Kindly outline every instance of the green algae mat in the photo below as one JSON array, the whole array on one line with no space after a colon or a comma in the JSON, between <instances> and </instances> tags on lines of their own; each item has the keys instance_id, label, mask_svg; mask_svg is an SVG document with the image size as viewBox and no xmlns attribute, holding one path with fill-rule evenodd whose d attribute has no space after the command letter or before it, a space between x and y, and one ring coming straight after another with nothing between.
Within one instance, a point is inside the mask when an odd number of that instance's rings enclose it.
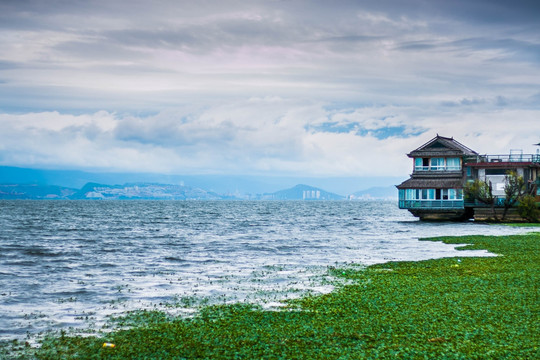
<instances>
[{"instance_id":1,"label":"green algae mat","mask_svg":"<svg viewBox=\"0 0 540 360\"><path fill-rule=\"evenodd\" d=\"M0 348L0 357L16 349L19 359L516 359L540 359L540 232L526 235L491 237L478 236L433 238L424 240L466 245L461 249L486 249L500 256L480 258L451 258L414 262L397 262L381 264L362 269L328 269L334 276L349 279L348 284L339 286L333 293L288 302L286 309L279 311L266 311L254 306L242 304L206 307L193 319L176 319L159 312L141 311L127 316L125 320L132 327L97 337L58 336L45 339L38 349L15 343Z\"/></svg>"}]
</instances>

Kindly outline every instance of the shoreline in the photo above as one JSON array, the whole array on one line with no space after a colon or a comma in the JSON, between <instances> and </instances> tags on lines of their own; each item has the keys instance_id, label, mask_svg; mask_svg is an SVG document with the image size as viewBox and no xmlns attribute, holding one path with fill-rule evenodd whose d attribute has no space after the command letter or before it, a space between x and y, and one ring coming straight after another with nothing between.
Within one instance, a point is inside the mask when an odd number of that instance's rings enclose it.
<instances>
[{"instance_id":1,"label":"shoreline","mask_svg":"<svg viewBox=\"0 0 540 360\"><path fill-rule=\"evenodd\" d=\"M360 270L349 268L329 269L331 274L352 284L339 285L329 294L309 296L287 302L283 311L272 311L250 304L217 305L205 308L192 319L173 319L158 311L141 311L130 314L124 320L131 328L89 337L59 335L45 339L41 348L32 348L20 342L13 342L0 349L0 355L15 350L16 359L37 359L74 358L76 353L82 359L96 356L100 359L157 356L163 358L235 358L336 358L347 354L353 358L394 357L467 358L533 358L539 355L539 305L538 300L540 233L531 233L526 235L438 237L420 240L460 244L459 250L485 250L503 256L487 257L456 257L417 261L390 262L372 265ZM104 342L116 344L115 348L101 348Z\"/></svg>"}]
</instances>

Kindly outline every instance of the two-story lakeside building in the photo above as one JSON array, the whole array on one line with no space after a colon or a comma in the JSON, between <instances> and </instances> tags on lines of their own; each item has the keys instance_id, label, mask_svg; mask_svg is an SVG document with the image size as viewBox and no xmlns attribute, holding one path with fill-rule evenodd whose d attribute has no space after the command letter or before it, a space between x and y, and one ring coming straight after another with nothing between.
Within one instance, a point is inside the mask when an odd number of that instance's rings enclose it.
<instances>
[{"instance_id":1,"label":"two-story lakeside building","mask_svg":"<svg viewBox=\"0 0 540 360\"><path fill-rule=\"evenodd\" d=\"M409 153L408 157L413 159L413 172L410 178L397 186L399 190L399 208L408 209L413 215L425 220L457 220L469 218L473 215L464 207L463 191L466 175L463 167L466 156L477 156L477 153L452 138L448 138L437 135L435 138Z\"/></svg>"},{"instance_id":2,"label":"two-story lakeside building","mask_svg":"<svg viewBox=\"0 0 540 360\"><path fill-rule=\"evenodd\" d=\"M540 201L540 155L525 155L519 152L513 152L509 155L481 155L453 139L436 135L438 136L406 155L413 160L413 172L408 180L397 186L399 190L399 207L408 210L414 215L423 220L465 220L475 217L475 209L477 214L486 214L480 210L483 205L475 203L467 203L464 198L464 187L467 182L477 179L492 183L493 193L502 204L505 194L504 189L507 171L513 170L525 179L528 190L532 190Z\"/></svg>"}]
</instances>

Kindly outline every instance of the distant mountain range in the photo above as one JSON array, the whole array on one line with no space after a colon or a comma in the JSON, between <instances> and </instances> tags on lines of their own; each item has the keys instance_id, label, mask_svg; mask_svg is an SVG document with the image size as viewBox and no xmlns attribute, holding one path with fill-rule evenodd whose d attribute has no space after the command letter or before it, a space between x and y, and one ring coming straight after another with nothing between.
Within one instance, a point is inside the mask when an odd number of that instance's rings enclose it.
<instances>
[{"instance_id":1,"label":"distant mountain range","mask_svg":"<svg viewBox=\"0 0 540 360\"><path fill-rule=\"evenodd\" d=\"M68 199L72 196L77 193L77 189L68 188L59 186L49 185L27 184L0 184L0 199Z\"/></svg>"},{"instance_id":2,"label":"distant mountain range","mask_svg":"<svg viewBox=\"0 0 540 360\"><path fill-rule=\"evenodd\" d=\"M111 185L92 183L88 183L80 189L49 185L25 184L0 184L0 199L55 199L130 200L144 199L149 200L224 200L228 199L239 200L247 199L225 194L220 194L202 189L179 185L143 183L139 183L119 185ZM322 189L306 185L299 184L292 188L270 193L259 194L248 198L252 200L360 200L393 199L388 194L390 189L376 188L371 192L367 190L346 197L326 191Z\"/></svg>"},{"instance_id":3,"label":"distant mountain range","mask_svg":"<svg viewBox=\"0 0 540 360\"><path fill-rule=\"evenodd\" d=\"M300 184L288 189L285 184L301 178L246 176L193 175L187 176L172 175L91 173L67 170L45 170L0 166L0 199L140 199L209 200L229 199L242 200L337 200L348 199L352 200L391 199L397 199L397 189L392 185L381 187L374 187L353 193L348 191L355 183L353 178L310 178L306 180L327 185L331 188L336 188L341 194L318 187ZM385 178L383 182L389 183L394 178Z\"/></svg>"},{"instance_id":4,"label":"distant mountain range","mask_svg":"<svg viewBox=\"0 0 540 360\"><path fill-rule=\"evenodd\" d=\"M79 199L98 200L135 200L139 199L152 200L219 200L231 198L231 197L218 194L201 189L178 185L156 184L147 184L143 183L137 184L111 185L92 183L88 183L79 190L57 186L39 185L0 185L0 199L71 199L75 200Z\"/></svg>"}]
</instances>

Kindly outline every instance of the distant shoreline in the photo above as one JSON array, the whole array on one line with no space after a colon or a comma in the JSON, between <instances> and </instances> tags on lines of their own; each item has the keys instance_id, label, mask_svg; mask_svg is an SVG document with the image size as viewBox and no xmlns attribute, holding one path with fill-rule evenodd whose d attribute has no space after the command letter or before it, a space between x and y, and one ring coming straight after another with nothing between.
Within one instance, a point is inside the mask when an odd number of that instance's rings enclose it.
<instances>
[{"instance_id":1,"label":"distant shoreline","mask_svg":"<svg viewBox=\"0 0 540 360\"><path fill-rule=\"evenodd\" d=\"M252 194L230 193L222 193L197 187L170 184L154 183L128 183L121 185L112 185L93 183L88 183L79 189L53 185L25 184L0 184L0 200L21 200L25 199L48 200L136 200L294 200L315 201L338 200L388 200L397 201L397 190L393 187L376 187L344 196L329 192L319 188L303 184L299 184L291 188L278 191Z\"/></svg>"}]
</instances>

